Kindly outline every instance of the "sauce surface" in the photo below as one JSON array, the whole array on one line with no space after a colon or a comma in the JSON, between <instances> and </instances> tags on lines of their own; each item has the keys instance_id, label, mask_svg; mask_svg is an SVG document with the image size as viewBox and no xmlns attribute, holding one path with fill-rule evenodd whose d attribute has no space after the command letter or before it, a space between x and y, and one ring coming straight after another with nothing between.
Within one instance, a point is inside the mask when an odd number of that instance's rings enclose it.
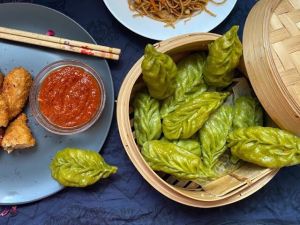
<instances>
[{"instance_id":1,"label":"sauce surface","mask_svg":"<svg viewBox=\"0 0 300 225\"><path fill-rule=\"evenodd\" d=\"M68 128L80 126L86 123L92 119L100 106L102 100L101 95L102 91L96 79L91 74L80 67L74 66L63 66L49 73L42 83L39 93L38 100L41 113L52 123L58 126Z\"/></svg>"}]
</instances>

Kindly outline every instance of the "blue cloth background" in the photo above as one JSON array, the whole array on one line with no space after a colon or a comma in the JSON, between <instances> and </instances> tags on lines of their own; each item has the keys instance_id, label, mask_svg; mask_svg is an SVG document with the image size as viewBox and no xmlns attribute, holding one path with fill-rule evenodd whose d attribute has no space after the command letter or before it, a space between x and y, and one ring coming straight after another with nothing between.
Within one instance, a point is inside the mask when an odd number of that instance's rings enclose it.
<instances>
[{"instance_id":1,"label":"blue cloth background","mask_svg":"<svg viewBox=\"0 0 300 225\"><path fill-rule=\"evenodd\" d=\"M198 209L179 204L168 199L151 187L136 170L124 151L120 140L115 117L114 117L109 135L101 153L108 162L119 167L118 173L109 179L104 180L94 186L84 189L77 189L67 188L59 193L35 203L19 206L17 216L0 217L0 225L64 225L137 224L150 225L154 224L163 225L196 225L200 224L209 225L234 225L238 224L249 225L263 225L268 224L275 225L300 224L300 178L299 167L283 168L278 175L266 186L251 196L237 203L219 208L209 209ZM142 56L145 44L152 41L139 36L122 26L110 13L106 8L102 0L20 0L19 2L30 2L44 5L60 11L72 18L80 24L95 38L98 43L121 48L123 52L120 62L109 62L114 82L115 95L117 95L123 79L136 60ZM239 0L234 9L227 19L212 32L223 33L234 24L240 24L240 36L242 36L243 27L247 14L255 3L255 0ZM15 2L8 0L0 0L0 2ZM1 211L5 207L0 207Z\"/></svg>"}]
</instances>

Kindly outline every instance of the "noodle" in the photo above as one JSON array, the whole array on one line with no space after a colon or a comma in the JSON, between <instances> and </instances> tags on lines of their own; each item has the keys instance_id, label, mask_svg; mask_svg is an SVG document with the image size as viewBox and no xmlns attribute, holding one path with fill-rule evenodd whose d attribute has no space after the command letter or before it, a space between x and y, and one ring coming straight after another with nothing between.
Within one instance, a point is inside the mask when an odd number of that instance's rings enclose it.
<instances>
[{"instance_id":1,"label":"noodle","mask_svg":"<svg viewBox=\"0 0 300 225\"><path fill-rule=\"evenodd\" d=\"M213 12L209 11L206 7L207 3L211 2L218 5L223 4L227 1L226 0L222 0L219 2L215 0L128 0L129 7L132 11L136 12L135 16L147 16L155 20L163 22L168 26L174 27L175 22L179 20L184 19L189 20L193 16L197 15L203 11L205 11L211 15L216 16Z\"/></svg>"}]
</instances>

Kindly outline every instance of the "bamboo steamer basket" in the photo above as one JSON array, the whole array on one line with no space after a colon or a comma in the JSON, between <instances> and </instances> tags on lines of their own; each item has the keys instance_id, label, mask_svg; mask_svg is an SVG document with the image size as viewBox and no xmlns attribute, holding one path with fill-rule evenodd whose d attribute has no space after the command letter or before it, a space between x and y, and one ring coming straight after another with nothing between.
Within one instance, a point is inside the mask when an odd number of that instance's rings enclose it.
<instances>
[{"instance_id":1,"label":"bamboo steamer basket","mask_svg":"<svg viewBox=\"0 0 300 225\"><path fill-rule=\"evenodd\" d=\"M141 155L140 150L135 141L133 123L132 119L133 117L132 109L130 104L136 92L145 87L141 77L141 67L142 57L136 63L128 73L124 80L120 90L117 102L117 117L119 130L122 142L127 153L131 161L140 173L154 188L167 197L177 202L187 205L202 208L210 208L229 204L240 200L252 194L261 188L273 178L278 171L259 167L249 164L247 164L238 170L217 180L210 183L204 187L200 187L199 185L192 182L180 181L170 175L154 172L148 165ZM160 51L169 54L176 61L186 55L193 51L202 50L206 50L209 43L219 37L219 35L210 33L193 33L195 34L182 35L156 44L156 48ZM241 64L239 69L245 73L243 64Z\"/></svg>"},{"instance_id":2,"label":"bamboo steamer basket","mask_svg":"<svg viewBox=\"0 0 300 225\"><path fill-rule=\"evenodd\" d=\"M256 94L265 109L276 124L280 127L296 134L300 135L300 0L260 0L251 11L248 17L245 25L243 42L244 50L244 59L249 78Z\"/></svg>"}]
</instances>

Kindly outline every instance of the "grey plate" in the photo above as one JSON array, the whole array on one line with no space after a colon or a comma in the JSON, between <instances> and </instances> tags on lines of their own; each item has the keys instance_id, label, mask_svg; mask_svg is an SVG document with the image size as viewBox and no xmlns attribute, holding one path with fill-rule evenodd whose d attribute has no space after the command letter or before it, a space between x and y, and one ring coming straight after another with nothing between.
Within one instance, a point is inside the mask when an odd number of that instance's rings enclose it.
<instances>
[{"instance_id":1,"label":"grey plate","mask_svg":"<svg viewBox=\"0 0 300 225\"><path fill-rule=\"evenodd\" d=\"M66 147L74 147L90 149L96 151L100 150L107 136L110 126L112 118L114 103L114 95L112 79L107 62L98 58L69 53L61 51L0 40L0 70L5 73L17 66L22 66L26 68L35 76L43 67L52 62L63 59L76 59L88 64L101 74L107 95L106 104L103 114L94 126L83 133L70 136L60 136L49 133L35 122L35 120L30 114L28 104L25 110L29 118L29 124L37 141L37 146L31 149L15 151L9 155L4 151L0 151L0 205L17 204L21 204L30 202L41 199L55 193L63 188L56 181L52 179L48 166L57 151ZM6 4L0 4L0 26L2 26L41 33L46 33L48 29L54 30L57 36L88 42L95 42L91 36L79 25L71 19L64 15L51 9L38 5L22 3L10 3Z\"/></svg>"}]
</instances>

